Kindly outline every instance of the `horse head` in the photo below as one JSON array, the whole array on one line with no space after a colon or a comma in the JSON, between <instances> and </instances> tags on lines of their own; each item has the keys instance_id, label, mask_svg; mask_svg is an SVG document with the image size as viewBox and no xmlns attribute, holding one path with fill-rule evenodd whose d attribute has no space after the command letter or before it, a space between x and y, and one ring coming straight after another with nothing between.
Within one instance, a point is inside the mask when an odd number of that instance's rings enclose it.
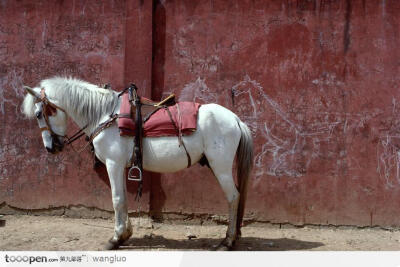
<instances>
[{"instance_id":1,"label":"horse head","mask_svg":"<svg viewBox=\"0 0 400 267\"><path fill-rule=\"evenodd\" d=\"M57 101L53 99L49 99L46 94L44 88L31 88L25 85L24 88L27 92L23 105L23 113L30 118L36 117L41 133L44 146L49 153L55 154L61 151L64 147L65 135L67 127L67 116L65 112L61 107L57 106Z\"/></svg>"}]
</instances>

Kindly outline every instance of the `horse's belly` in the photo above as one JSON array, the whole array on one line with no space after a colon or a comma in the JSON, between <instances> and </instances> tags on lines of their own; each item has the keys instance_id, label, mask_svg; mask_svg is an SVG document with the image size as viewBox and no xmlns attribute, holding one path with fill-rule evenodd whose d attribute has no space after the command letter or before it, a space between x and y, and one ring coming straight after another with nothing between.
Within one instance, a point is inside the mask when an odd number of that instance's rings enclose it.
<instances>
[{"instance_id":1,"label":"horse's belly","mask_svg":"<svg viewBox=\"0 0 400 267\"><path fill-rule=\"evenodd\" d=\"M143 166L145 170L162 173L175 172L184 169L188 167L188 157L183 146L179 146L178 138L174 137L163 137L159 138L144 138L143 143ZM197 144L193 142L192 138L184 137L183 139L186 147L190 155L192 164L196 163L201 157L202 153L201 148L201 144Z\"/></svg>"},{"instance_id":2,"label":"horse's belly","mask_svg":"<svg viewBox=\"0 0 400 267\"><path fill-rule=\"evenodd\" d=\"M163 158L159 157L159 158L147 161L145 156L143 162L143 168L148 171L160 173L170 173L179 171L187 167L187 158L183 158L181 157L177 158L176 157L174 161L170 161L166 158Z\"/></svg>"}]
</instances>

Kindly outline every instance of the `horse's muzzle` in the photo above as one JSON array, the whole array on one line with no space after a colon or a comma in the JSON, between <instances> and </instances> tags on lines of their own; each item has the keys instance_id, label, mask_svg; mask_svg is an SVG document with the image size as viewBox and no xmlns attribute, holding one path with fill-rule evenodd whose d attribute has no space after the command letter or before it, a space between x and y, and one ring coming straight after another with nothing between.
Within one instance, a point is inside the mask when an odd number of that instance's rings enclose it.
<instances>
[{"instance_id":1,"label":"horse's muzzle","mask_svg":"<svg viewBox=\"0 0 400 267\"><path fill-rule=\"evenodd\" d=\"M53 146L50 148L46 146L47 147L45 147L48 152L54 154L56 153L55 147Z\"/></svg>"},{"instance_id":2,"label":"horse's muzzle","mask_svg":"<svg viewBox=\"0 0 400 267\"><path fill-rule=\"evenodd\" d=\"M46 147L46 149L49 153L56 154L62 151L64 147L64 142L60 141L58 137L54 135L52 135L52 148Z\"/></svg>"},{"instance_id":3,"label":"horse's muzzle","mask_svg":"<svg viewBox=\"0 0 400 267\"><path fill-rule=\"evenodd\" d=\"M53 145L54 149L55 147L56 152L61 152L63 150L64 146L64 144L56 142L54 142Z\"/></svg>"}]
</instances>

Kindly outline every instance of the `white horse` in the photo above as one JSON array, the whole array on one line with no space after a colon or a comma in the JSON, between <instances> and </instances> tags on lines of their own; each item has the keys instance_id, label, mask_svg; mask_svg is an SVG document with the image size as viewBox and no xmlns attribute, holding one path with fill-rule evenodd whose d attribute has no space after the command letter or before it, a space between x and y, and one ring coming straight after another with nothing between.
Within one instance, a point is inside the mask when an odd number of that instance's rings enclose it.
<instances>
[{"instance_id":1,"label":"white horse","mask_svg":"<svg viewBox=\"0 0 400 267\"><path fill-rule=\"evenodd\" d=\"M190 156L192 164L196 163L205 156L229 203L229 222L226 237L221 243L218 248L223 250L230 249L241 234L240 229L243 217L248 181L253 161L253 146L251 134L248 127L233 113L227 109L217 104L204 104L199 108L197 123L197 130L191 135L183 137L183 141ZM120 100L117 93L77 79L56 77L40 81L40 86L33 88L25 87L28 93L25 97L22 108L24 114L30 118L36 117L42 132L43 143L48 152L55 153L61 151L64 145L67 126L67 117L71 118L80 128L84 128L85 135L90 136L100 123L107 121L113 112L118 113L120 106ZM116 249L132 235L132 228L128 215L125 170L131 161L133 149L133 138L120 136L118 127L115 122L111 127L104 129L92 140L97 158L106 165L111 187L113 207L115 212L115 222L114 235L107 244L106 249ZM177 137L145 137L143 141L143 168L149 171L161 173L174 172L187 168L188 160L186 152L179 142ZM235 153L237 165L238 187L236 187L233 177L232 171Z\"/></svg>"}]
</instances>

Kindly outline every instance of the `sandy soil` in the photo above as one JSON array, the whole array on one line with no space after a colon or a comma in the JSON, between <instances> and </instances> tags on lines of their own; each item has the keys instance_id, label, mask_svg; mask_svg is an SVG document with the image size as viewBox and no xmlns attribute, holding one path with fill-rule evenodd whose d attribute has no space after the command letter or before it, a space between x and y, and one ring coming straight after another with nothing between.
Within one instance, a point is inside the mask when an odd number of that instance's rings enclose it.
<instances>
[{"instance_id":1,"label":"sandy soil","mask_svg":"<svg viewBox=\"0 0 400 267\"><path fill-rule=\"evenodd\" d=\"M242 237L238 243L235 250L256 251L318 250L400 250L400 230L386 230L374 228L367 228L363 229L347 227L309 227L297 228L289 226L282 227L266 224L252 224L242 228ZM52 216L8 215L1 218L6 220L5 226L0 227L0 250L101 250L106 241L113 235L113 221L105 219L80 219ZM132 218L134 229L134 234L121 249L130 250L211 250L225 237L226 225L196 225L164 223L156 223L147 218Z\"/></svg>"}]
</instances>

